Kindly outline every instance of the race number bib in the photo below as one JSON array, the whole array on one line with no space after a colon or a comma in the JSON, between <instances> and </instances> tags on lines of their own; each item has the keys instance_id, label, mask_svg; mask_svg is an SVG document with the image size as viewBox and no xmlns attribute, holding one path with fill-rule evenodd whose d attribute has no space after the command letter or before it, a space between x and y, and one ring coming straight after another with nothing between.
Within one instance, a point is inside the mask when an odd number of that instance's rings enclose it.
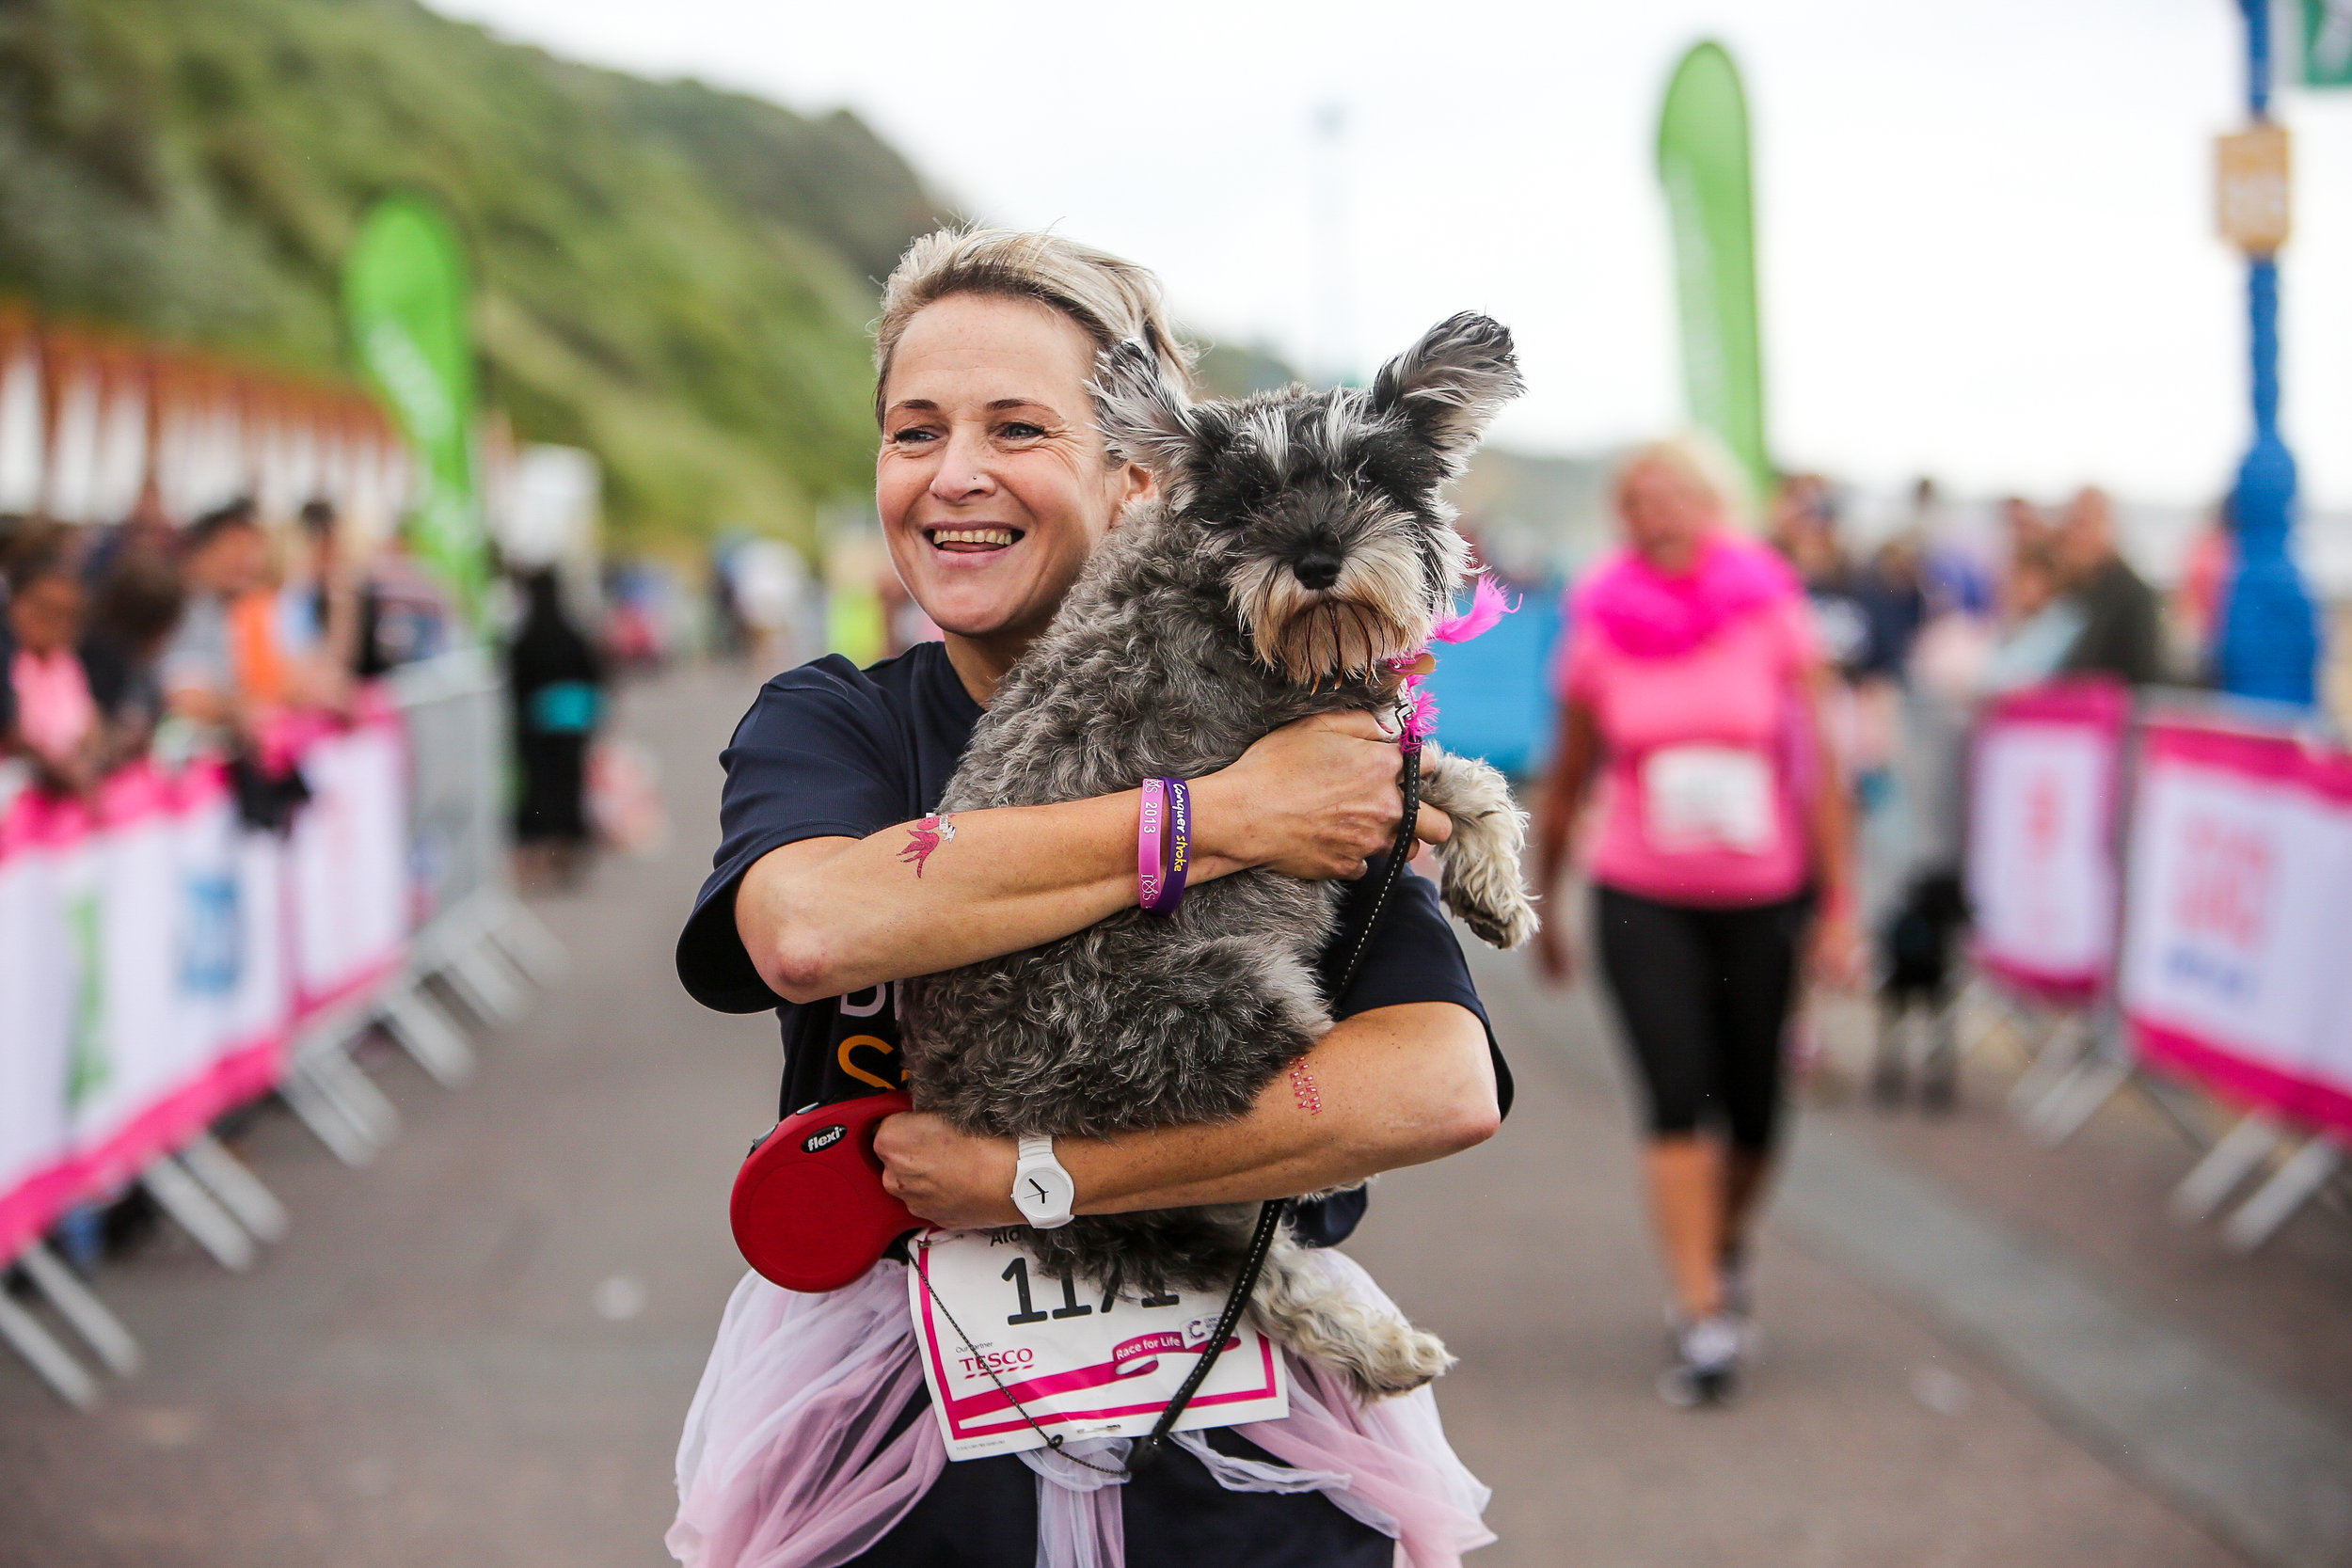
<instances>
[{"instance_id":1,"label":"race number bib","mask_svg":"<svg viewBox=\"0 0 2352 1568\"><path fill-rule=\"evenodd\" d=\"M1692 745L1661 748L1648 753L1640 766L1646 835L1653 848L1668 853L1728 849L1757 855L1771 850L1778 838L1772 773L1768 759L1758 751L1727 746Z\"/></svg>"},{"instance_id":2,"label":"race number bib","mask_svg":"<svg viewBox=\"0 0 2352 1568\"><path fill-rule=\"evenodd\" d=\"M1025 1247L977 1231L931 1234L910 1242L909 1293L923 1370L950 1461L1044 1447L1048 1433L1082 1437L1140 1435L1149 1433L1193 1367L1224 1304L1221 1293L1185 1291L1156 1296L1108 1296L1043 1275ZM1289 1414L1286 1370L1272 1342L1244 1321L1174 1427L1181 1432L1280 1418Z\"/></svg>"}]
</instances>

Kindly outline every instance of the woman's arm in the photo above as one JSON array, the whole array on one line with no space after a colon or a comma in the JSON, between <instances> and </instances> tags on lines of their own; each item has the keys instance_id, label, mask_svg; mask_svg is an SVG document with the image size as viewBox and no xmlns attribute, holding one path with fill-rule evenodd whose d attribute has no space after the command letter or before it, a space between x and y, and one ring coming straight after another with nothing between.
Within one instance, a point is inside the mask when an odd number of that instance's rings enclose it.
<instances>
[{"instance_id":1,"label":"woman's arm","mask_svg":"<svg viewBox=\"0 0 2352 1568\"><path fill-rule=\"evenodd\" d=\"M992 958L1067 936L1136 902L1138 790L1114 795L1045 806L997 808L898 826L864 839L812 838L771 851L746 872L734 902L737 929L760 977L779 995L800 1004ZM1193 857L1188 878L1197 882L1259 864L1310 879L1357 877L1369 857L1388 848L1401 813L1396 743L1369 713L1322 715L1274 731L1230 767L1193 782ZM1423 811L1417 836L1441 843L1451 831L1441 813Z\"/></svg>"},{"instance_id":2,"label":"woman's arm","mask_svg":"<svg viewBox=\"0 0 2352 1568\"><path fill-rule=\"evenodd\" d=\"M1810 957L1813 972L1825 982L1842 987L1859 983L1864 966L1863 942L1856 924L1851 827L1848 790L1838 763L1827 743L1821 718L1824 691L1834 674L1825 667L1816 667L1801 688L1801 742L1810 750L1815 784L1804 813L1813 885L1818 903Z\"/></svg>"},{"instance_id":3,"label":"woman's arm","mask_svg":"<svg viewBox=\"0 0 2352 1568\"><path fill-rule=\"evenodd\" d=\"M1544 782L1537 811L1537 892L1548 895L1565 869L1575 823L1580 816L1601 752L1597 724L1589 705L1569 697L1561 703L1559 724L1560 742L1554 762Z\"/></svg>"},{"instance_id":4,"label":"woman's arm","mask_svg":"<svg viewBox=\"0 0 2352 1568\"><path fill-rule=\"evenodd\" d=\"M1576 698L1564 698L1560 708L1558 752L1539 794L1536 825L1536 894L1540 899L1553 900L1568 861L1575 826L1581 815L1599 759L1601 748L1597 720L1589 705ZM1556 915L1548 911L1537 933L1536 958L1548 976L1555 981L1568 980L1572 968L1565 926Z\"/></svg>"},{"instance_id":5,"label":"woman's arm","mask_svg":"<svg viewBox=\"0 0 2352 1568\"><path fill-rule=\"evenodd\" d=\"M1269 1085L1248 1116L1229 1123L1168 1127L1101 1139L1057 1139L1055 1154L1074 1180L1078 1213L1104 1213L1282 1197L1350 1184L1384 1170L1433 1161L1485 1141L1500 1124L1493 1068L1484 1027L1474 1013L1454 1003L1431 1002L1379 1007L1340 1022L1293 1070ZM1010 1200L1016 1154L1013 1140L963 1134L936 1116L910 1112L882 1122L875 1146L886 1167L884 1186L925 1220L950 1227L1022 1224L1024 1219Z\"/></svg>"}]
</instances>

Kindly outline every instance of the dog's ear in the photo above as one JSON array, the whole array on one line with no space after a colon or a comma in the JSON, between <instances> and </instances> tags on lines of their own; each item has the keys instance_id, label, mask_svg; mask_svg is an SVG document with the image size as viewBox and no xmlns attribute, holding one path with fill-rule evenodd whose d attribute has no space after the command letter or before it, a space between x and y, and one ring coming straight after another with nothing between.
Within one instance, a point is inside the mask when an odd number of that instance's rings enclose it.
<instances>
[{"instance_id":1,"label":"dog's ear","mask_svg":"<svg viewBox=\"0 0 2352 1568\"><path fill-rule=\"evenodd\" d=\"M1417 344L1381 368L1374 383L1370 403L1375 414L1397 413L1458 472L1501 405L1525 389L1509 330L1489 317L1464 311L1434 326Z\"/></svg>"},{"instance_id":2,"label":"dog's ear","mask_svg":"<svg viewBox=\"0 0 2352 1568\"><path fill-rule=\"evenodd\" d=\"M1099 352L1089 388L1095 403L1099 427L1113 452L1152 471L1166 486L1177 472L1197 437L1194 411L1183 393L1163 376L1155 355L1132 338Z\"/></svg>"}]
</instances>

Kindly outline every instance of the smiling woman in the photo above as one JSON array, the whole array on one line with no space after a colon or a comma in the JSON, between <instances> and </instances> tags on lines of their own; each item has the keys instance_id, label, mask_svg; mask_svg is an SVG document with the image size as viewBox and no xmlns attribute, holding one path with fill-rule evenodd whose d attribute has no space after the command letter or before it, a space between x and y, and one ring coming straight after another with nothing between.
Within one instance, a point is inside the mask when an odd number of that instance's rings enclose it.
<instances>
[{"instance_id":1,"label":"smiling woman","mask_svg":"<svg viewBox=\"0 0 2352 1568\"><path fill-rule=\"evenodd\" d=\"M895 564L910 592L946 633L959 673L982 700L1016 653L1043 629L1095 546L1125 507L1151 492L1150 476L1108 450L1095 425L1088 384L1098 349L1131 334L1146 343L1175 386L1192 388L1190 364L1167 323L1156 281L1145 269L1046 235L972 236L945 230L917 241L888 284L877 330L876 416L882 431L875 496Z\"/></svg>"},{"instance_id":2,"label":"smiling woman","mask_svg":"<svg viewBox=\"0 0 2352 1568\"><path fill-rule=\"evenodd\" d=\"M1112 520L1151 486L1143 469L1113 457L1094 425L1086 386L1095 353L1095 341L1066 314L1025 299L963 293L938 301L915 315L891 348L875 496L895 564L910 592L942 628L990 666L980 684L991 687L1016 652L1043 629ZM979 673L958 664L969 685Z\"/></svg>"},{"instance_id":3,"label":"smiling woman","mask_svg":"<svg viewBox=\"0 0 2352 1568\"><path fill-rule=\"evenodd\" d=\"M945 636L865 670L830 657L771 680L729 743L717 862L677 947L680 977L699 1001L730 1011L777 1010L784 1028L784 1114L852 1099L903 1077L900 982L1045 945L1137 907L1141 790L941 815L942 794L1008 670L1053 622L1096 549L1157 484L1101 434L1090 385L1099 351L1136 341L1170 386L1190 384L1150 273L1057 236L973 230L918 240L888 284L877 341L877 504L900 578ZM1019 1568L1088 1562L1263 1568L1295 1562L1387 1568L1400 1538L1419 1568L1440 1568L1484 1539L1483 1491L1444 1445L1428 1390L1370 1404L1301 1362L1288 1418L1179 1435L1180 1448L1120 1486L1087 1485L1115 1455L1097 1445L948 1462L915 1355L903 1260L886 1259L840 1291L797 1294L749 1275L728 1307L681 1447L673 1552L692 1565ZM951 1230L1330 1193L1378 1171L1440 1158L1492 1134L1509 1085L1462 957L1428 881L1406 876L1392 894L1349 985L1343 943L1324 955L1330 1027L1239 1116L1211 1123L1024 1141L963 1132L929 1109L888 1117L874 1137L887 1189L923 1221ZM1336 917L1343 933L1367 925L1370 863L1388 848L1402 815L1398 740L1365 711L1306 718L1258 738L1237 760L1190 780L1190 887L1261 866L1299 879L1357 881ZM1344 1238L1363 1202L1350 1194L1298 1205L1295 1229L1311 1247ZM1016 1206L1015 1171L1056 1171L1063 1219ZM1368 1280L1343 1287L1361 1310L1393 1312ZM1453 824L1424 808L1416 832L1442 843ZM1344 1282L1361 1279L1334 1258L1318 1265Z\"/></svg>"}]
</instances>

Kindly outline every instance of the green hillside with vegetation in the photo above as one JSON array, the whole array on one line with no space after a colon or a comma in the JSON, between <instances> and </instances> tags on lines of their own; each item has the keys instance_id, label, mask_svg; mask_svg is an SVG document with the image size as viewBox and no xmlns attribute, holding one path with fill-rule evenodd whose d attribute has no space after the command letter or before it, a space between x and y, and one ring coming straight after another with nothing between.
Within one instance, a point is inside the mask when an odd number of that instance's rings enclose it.
<instances>
[{"instance_id":1,"label":"green hillside with vegetation","mask_svg":"<svg viewBox=\"0 0 2352 1568\"><path fill-rule=\"evenodd\" d=\"M40 310L313 372L348 369L337 307L341 259L371 200L390 190L422 190L446 203L471 245L487 399L511 415L517 436L588 446L607 465L607 519L618 544L695 536L733 524L805 538L817 504L871 485L870 371L865 334L881 277L909 238L938 222L943 210L904 160L846 110L818 119L691 82L655 82L577 65L399 0L0 0L0 293L28 298Z\"/></svg>"}]
</instances>

